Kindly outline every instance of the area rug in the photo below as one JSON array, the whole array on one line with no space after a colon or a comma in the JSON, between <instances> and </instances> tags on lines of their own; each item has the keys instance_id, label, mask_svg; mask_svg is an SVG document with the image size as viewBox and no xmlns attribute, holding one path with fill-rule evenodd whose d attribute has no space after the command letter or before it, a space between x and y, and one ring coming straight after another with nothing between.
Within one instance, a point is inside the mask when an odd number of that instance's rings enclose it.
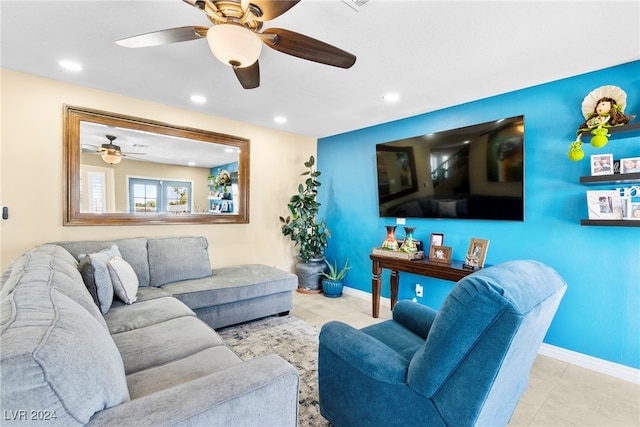
<instances>
[{"instance_id":1,"label":"area rug","mask_svg":"<svg viewBox=\"0 0 640 427\"><path fill-rule=\"evenodd\" d=\"M318 376L317 368L319 328L291 315L279 317L269 317L217 330L224 341L241 359L248 360L259 356L276 353L286 360L298 370L300 375L299 400L299 426L304 427L329 426L329 422L320 415L318 397Z\"/></svg>"}]
</instances>

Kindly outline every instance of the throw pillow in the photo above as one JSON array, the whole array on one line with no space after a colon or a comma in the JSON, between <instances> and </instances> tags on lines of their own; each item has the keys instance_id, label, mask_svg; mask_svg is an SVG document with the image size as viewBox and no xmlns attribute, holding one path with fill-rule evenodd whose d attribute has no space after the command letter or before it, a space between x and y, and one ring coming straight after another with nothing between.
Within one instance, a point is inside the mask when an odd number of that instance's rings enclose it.
<instances>
[{"instance_id":1,"label":"throw pillow","mask_svg":"<svg viewBox=\"0 0 640 427\"><path fill-rule=\"evenodd\" d=\"M439 216L442 217L457 217L456 205L456 201L442 201L440 202L439 203Z\"/></svg>"},{"instance_id":2,"label":"throw pillow","mask_svg":"<svg viewBox=\"0 0 640 427\"><path fill-rule=\"evenodd\" d=\"M89 256L85 256L85 258L80 262L79 269L84 283L97 307L100 308L100 302L98 296L98 291L96 283L94 278L95 274L95 271Z\"/></svg>"},{"instance_id":3,"label":"throw pillow","mask_svg":"<svg viewBox=\"0 0 640 427\"><path fill-rule=\"evenodd\" d=\"M82 254L78 255L79 261L83 261L85 257L89 257L89 261L93 269L93 277L97 290L97 295L100 305L100 309L103 315L107 314L112 304L114 291L107 265L108 261L115 257L121 257L117 244L112 246L97 253L87 254Z\"/></svg>"},{"instance_id":4,"label":"throw pillow","mask_svg":"<svg viewBox=\"0 0 640 427\"><path fill-rule=\"evenodd\" d=\"M139 282L136 274L131 265L119 257L115 257L108 261L107 265L115 294L124 302L127 304L131 304L135 302L137 298L137 291L139 286Z\"/></svg>"}]
</instances>

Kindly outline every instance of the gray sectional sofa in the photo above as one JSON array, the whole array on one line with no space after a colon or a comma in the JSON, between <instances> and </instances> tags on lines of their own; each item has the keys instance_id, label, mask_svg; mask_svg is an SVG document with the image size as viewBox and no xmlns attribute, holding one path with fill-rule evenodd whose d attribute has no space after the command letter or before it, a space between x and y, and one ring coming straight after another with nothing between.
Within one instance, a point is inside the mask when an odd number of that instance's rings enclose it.
<instances>
[{"instance_id":1,"label":"gray sectional sofa","mask_svg":"<svg viewBox=\"0 0 640 427\"><path fill-rule=\"evenodd\" d=\"M211 426L297 426L299 376L297 370L276 354L242 362L211 327L218 327L288 311L291 307L291 292L296 286L295 275L263 265L249 265L210 270L206 239L201 237L180 237L165 239L137 238L108 241L65 242L38 246L19 256L3 274L0 291L0 356L2 425L42 425L43 421L55 425L157 426L168 425ZM105 282L112 284L111 302Z\"/></svg>"}]
</instances>

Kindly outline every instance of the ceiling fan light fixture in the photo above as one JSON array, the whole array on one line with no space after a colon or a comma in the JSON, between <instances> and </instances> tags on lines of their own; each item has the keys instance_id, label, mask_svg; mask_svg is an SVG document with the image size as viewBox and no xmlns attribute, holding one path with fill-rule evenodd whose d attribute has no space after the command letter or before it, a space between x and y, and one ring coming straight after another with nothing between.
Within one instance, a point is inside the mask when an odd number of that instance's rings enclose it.
<instances>
[{"instance_id":1,"label":"ceiling fan light fixture","mask_svg":"<svg viewBox=\"0 0 640 427\"><path fill-rule=\"evenodd\" d=\"M106 152L104 153L103 153L101 157L105 162L113 165L119 163L122 159L119 155Z\"/></svg>"},{"instance_id":2,"label":"ceiling fan light fixture","mask_svg":"<svg viewBox=\"0 0 640 427\"><path fill-rule=\"evenodd\" d=\"M242 68L247 67L255 63L259 56L262 48L262 42L256 34L247 28L234 24L221 24L212 26L207 32L207 41L212 52L218 60L225 64L233 67Z\"/></svg>"}]
</instances>

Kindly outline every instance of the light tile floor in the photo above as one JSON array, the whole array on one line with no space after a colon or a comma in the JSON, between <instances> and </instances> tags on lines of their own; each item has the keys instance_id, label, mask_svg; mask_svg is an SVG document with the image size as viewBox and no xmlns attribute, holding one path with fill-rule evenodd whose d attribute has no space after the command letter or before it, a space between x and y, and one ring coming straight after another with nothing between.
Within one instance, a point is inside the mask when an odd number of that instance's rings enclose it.
<instances>
[{"instance_id":1,"label":"light tile floor","mask_svg":"<svg viewBox=\"0 0 640 427\"><path fill-rule=\"evenodd\" d=\"M509 424L512 427L529 426L550 427L569 426L592 427L640 427L640 386L545 356L538 356L532 368L529 387L522 397ZM294 292L294 307L291 314L319 327L331 320L339 320L358 328L391 318L391 312L387 304L381 303L379 320L371 317L371 301L350 295L344 295L339 298L327 298L320 294L306 294Z\"/></svg>"}]
</instances>

